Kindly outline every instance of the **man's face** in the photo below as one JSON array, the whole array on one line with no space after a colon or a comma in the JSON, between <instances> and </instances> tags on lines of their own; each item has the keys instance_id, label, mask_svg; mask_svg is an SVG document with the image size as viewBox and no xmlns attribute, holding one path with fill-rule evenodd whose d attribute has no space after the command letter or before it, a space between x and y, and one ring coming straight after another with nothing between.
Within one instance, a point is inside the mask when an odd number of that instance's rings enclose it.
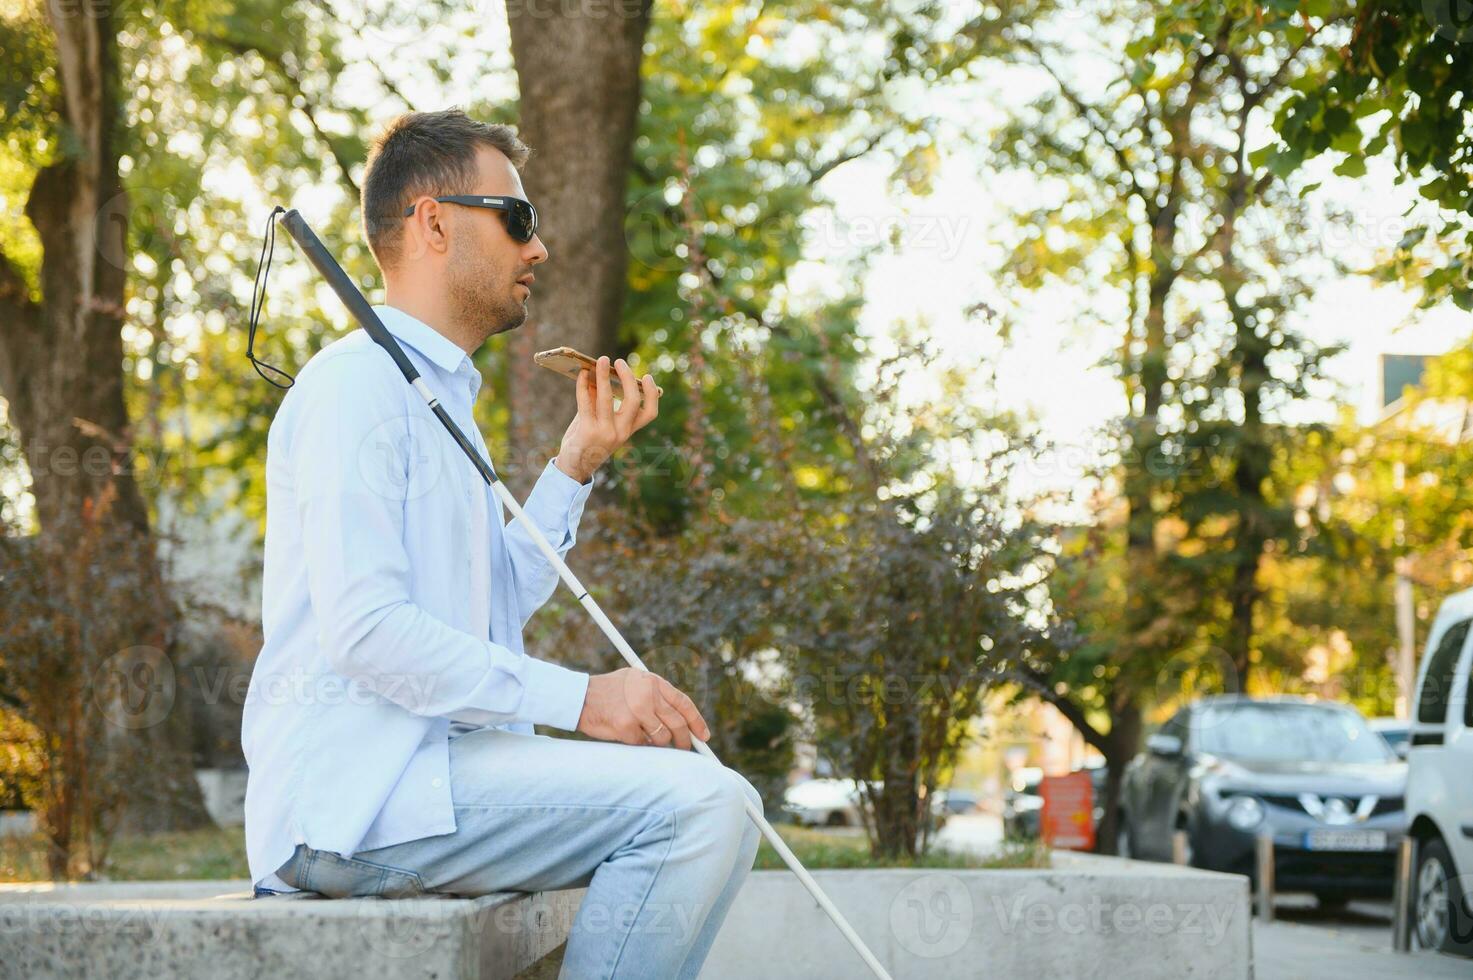
<instances>
[{"instance_id":1,"label":"man's face","mask_svg":"<svg viewBox=\"0 0 1473 980\"><path fill-rule=\"evenodd\" d=\"M447 276L452 313L463 328L484 338L519 327L527 318L527 303L532 292L533 267L547 259L548 253L537 235L525 244L517 241L508 233L503 211L450 205L454 230L450 242ZM468 193L489 196L509 196L527 199L518 173L503 153L487 145L478 149L478 178Z\"/></svg>"}]
</instances>

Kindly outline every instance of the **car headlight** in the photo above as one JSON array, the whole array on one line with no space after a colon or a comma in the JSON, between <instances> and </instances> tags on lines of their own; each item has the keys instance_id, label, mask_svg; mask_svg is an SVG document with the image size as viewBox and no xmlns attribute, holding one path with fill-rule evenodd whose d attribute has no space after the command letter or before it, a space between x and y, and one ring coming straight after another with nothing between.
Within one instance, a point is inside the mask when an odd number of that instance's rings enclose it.
<instances>
[{"instance_id":1,"label":"car headlight","mask_svg":"<svg viewBox=\"0 0 1473 980\"><path fill-rule=\"evenodd\" d=\"M1245 796L1234 797L1227 809L1227 820L1232 827L1240 831L1250 831L1259 825L1264 817L1264 808L1262 804L1257 798Z\"/></svg>"}]
</instances>

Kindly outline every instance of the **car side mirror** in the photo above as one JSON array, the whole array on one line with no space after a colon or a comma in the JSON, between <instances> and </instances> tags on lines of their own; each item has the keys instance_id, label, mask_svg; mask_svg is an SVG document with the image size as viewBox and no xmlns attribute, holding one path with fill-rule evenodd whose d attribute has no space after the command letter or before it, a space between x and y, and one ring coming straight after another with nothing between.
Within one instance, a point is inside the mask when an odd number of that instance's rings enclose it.
<instances>
[{"instance_id":1,"label":"car side mirror","mask_svg":"<svg viewBox=\"0 0 1473 980\"><path fill-rule=\"evenodd\" d=\"M1179 756L1183 750L1182 740L1177 736L1159 732L1151 735L1146 739L1147 750L1152 754L1165 757Z\"/></svg>"},{"instance_id":2,"label":"car side mirror","mask_svg":"<svg viewBox=\"0 0 1473 980\"><path fill-rule=\"evenodd\" d=\"M1396 755L1400 760L1405 761L1409 758L1409 753L1411 745L1409 740L1400 742L1393 748Z\"/></svg>"}]
</instances>

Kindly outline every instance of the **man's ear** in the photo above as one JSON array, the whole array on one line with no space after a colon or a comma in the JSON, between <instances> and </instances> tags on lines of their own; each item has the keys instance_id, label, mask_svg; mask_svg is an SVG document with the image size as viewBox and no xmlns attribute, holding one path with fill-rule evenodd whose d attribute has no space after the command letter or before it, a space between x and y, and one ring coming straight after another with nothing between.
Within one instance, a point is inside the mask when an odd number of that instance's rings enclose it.
<instances>
[{"instance_id":1,"label":"man's ear","mask_svg":"<svg viewBox=\"0 0 1473 980\"><path fill-rule=\"evenodd\" d=\"M413 242L406 257L412 259L419 258L427 252L443 254L448 250L449 229L446 224L448 220L448 210L432 199L422 199L411 218Z\"/></svg>"}]
</instances>

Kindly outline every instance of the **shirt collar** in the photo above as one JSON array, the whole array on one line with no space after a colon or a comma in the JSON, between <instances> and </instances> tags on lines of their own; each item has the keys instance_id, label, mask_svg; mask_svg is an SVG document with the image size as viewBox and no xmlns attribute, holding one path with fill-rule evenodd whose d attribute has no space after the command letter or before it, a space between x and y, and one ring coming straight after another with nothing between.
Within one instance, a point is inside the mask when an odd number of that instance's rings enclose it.
<instances>
[{"instance_id":1,"label":"shirt collar","mask_svg":"<svg viewBox=\"0 0 1473 980\"><path fill-rule=\"evenodd\" d=\"M411 346L445 372L454 374L469 357L465 351L442 334L418 319L396 308L384 304L372 307L391 334Z\"/></svg>"}]
</instances>

